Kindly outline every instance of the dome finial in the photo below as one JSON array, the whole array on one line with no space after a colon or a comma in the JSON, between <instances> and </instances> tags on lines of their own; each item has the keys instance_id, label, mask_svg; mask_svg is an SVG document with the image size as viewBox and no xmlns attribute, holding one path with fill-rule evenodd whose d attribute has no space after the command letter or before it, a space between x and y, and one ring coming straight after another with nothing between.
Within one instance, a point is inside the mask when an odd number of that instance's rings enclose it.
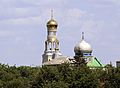
<instances>
[{"instance_id":1,"label":"dome finial","mask_svg":"<svg viewBox=\"0 0 120 88\"><path fill-rule=\"evenodd\" d=\"M84 32L82 32L82 40L84 40Z\"/></svg>"},{"instance_id":2,"label":"dome finial","mask_svg":"<svg viewBox=\"0 0 120 88\"><path fill-rule=\"evenodd\" d=\"M51 19L53 19L53 10L51 10Z\"/></svg>"},{"instance_id":3,"label":"dome finial","mask_svg":"<svg viewBox=\"0 0 120 88\"><path fill-rule=\"evenodd\" d=\"M56 30L58 25L55 19L53 19L53 10L51 10L51 19L47 22L47 26L49 30L51 30L55 29Z\"/></svg>"}]
</instances>

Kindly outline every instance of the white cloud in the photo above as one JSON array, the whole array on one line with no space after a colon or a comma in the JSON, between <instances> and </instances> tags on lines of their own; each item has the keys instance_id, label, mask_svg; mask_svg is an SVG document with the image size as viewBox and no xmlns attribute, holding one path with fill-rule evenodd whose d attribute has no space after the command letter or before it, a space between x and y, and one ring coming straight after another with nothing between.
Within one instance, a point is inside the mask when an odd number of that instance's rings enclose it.
<instances>
[{"instance_id":1,"label":"white cloud","mask_svg":"<svg viewBox=\"0 0 120 88\"><path fill-rule=\"evenodd\" d=\"M36 17L32 17L20 18L12 19L4 20L0 21L0 25L16 25L14 26L21 25L28 25L39 24L43 21L42 20L40 16Z\"/></svg>"},{"instance_id":2,"label":"white cloud","mask_svg":"<svg viewBox=\"0 0 120 88\"><path fill-rule=\"evenodd\" d=\"M3 38L8 38L12 36L14 36L14 32L6 30L0 30L0 39Z\"/></svg>"},{"instance_id":3,"label":"white cloud","mask_svg":"<svg viewBox=\"0 0 120 88\"><path fill-rule=\"evenodd\" d=\"M44 8L48 7L46 8L53 7L57 7L64 4L66 1L67 0L0 0L1 5L0 6L1 7L8 8L15 7L22 8L26 7L24 8L29 7L43 7L41 8L45 7Z\"/></svg>"},{"instance_id":4,"label":"white cloud","mask_svg":"<svg viewBox=\"0 0 120 88\"><path fill-rule=\"evenodd\" d=\"M42 11L38 11L38 8L3 8L5 9L1 8L0 9L0 19L2 20L9 19L18 18L22 18L34 16L39 16L41 12Z\"/></svg>"},{"instance_id":5,"label":"white cloud","mask_svg":"<svg viewBox=\"0 0 120 88\"><path fill-rule=\"evenodd\" d=\"M119 5L120 4L120 0L88 0L88 1L93 3L97 6L102 7L109 7L113 5Z\"/></svg>"},{"instance_id":6,"label":"white cloud","mask_svg":"<svg viewBox=\"0 0 120 88\"><path fill-rule=\"evenodd\" d=\"M76 8L72 8L74 9L68 9L63 12L61 12L62 14L61 20L60 27L61 28L63 29L60 29L60 33L62 39L71 40L69 41L73 40L74 42L74 38L72 39L73 36L76 36L76 39L79 39L81 36L80 37L81 33L81 32L85 32L86 35L90 37L88 38L91 39L95 37L97 35L98 37L98 34L102 32L105 26L105 25L104 21L100 20L100 21L93 20L91 17L91 13L86 12L88 11L83 11L83 10ZM59 14L57 15L61 15L61 14ZM62 27L61 26L62 24ZM67 37L64 37L65 36Z\"/></svg>"},{"instance_id":7,"label":"white cloud","mask_svg":"<svg viewBox=\"0 0 120 88\"><path fill-rule=\"evenodd\" d=\"M85 11L83 11L77 8L72 8L74 9L67 9L66 14L65 12L65 17L69 17L67 19L80 20L80 19L84 14L85 16Z\"/></svg>"}]
</instances>

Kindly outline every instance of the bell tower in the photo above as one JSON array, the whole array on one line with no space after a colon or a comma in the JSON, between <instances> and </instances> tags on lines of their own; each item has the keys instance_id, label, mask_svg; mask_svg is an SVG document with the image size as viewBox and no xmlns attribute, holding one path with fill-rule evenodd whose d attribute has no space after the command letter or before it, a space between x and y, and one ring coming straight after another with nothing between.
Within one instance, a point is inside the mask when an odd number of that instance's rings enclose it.
<instances>
[{"instance_id":1,"label":"bell tower","mask_svg":"<svg viewBox=\"0 0 120 88\"><path fill-rule=\"evenodd\" d=\"M43 59L42 63L49 61L56 58L57 57L63 55L60 53L59 46L59 40L58 40L56 35L58 24L57 23L53 18L53 10L51 10L51 19L48 21L46 27L47 25L47 40L45 42L45 50L43 56L42 54Z\"/></svg>"}]
</instances>

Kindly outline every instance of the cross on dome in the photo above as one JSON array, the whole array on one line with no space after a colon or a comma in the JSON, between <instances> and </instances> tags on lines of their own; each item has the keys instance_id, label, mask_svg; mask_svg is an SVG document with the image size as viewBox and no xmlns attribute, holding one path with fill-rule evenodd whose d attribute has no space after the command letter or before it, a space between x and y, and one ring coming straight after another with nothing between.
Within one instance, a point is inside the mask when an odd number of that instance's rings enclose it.
<instances>
[{"instance_id":1,"label":"cross on dome","mask_svg":"<svg viewBox=\"0 0 120 88\"><path fill-rule=\"evenodd\" d=\"M84 32L82 32L82 40L84 40Z\"/></svg>"},{"instance_id":2,"label":"cross on dome","mask_svg":"<svg viewBox=\"0 0 120 88\"><path fill-rule=\"evenodd\" d=\"M51 10L51 19L53 19L53 10Z\"/></svg>"}]
</instances>

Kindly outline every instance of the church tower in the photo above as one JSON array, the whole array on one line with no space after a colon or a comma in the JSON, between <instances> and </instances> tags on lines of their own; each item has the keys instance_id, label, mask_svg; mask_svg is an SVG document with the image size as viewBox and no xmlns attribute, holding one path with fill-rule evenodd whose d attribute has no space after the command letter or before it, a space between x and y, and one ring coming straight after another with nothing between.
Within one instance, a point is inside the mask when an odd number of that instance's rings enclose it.
<instances>
[{"instance_id":1,"label":"church tower","mask_svg":"<svg viewBox=\"0 0 120 88\"><path fill-rule=\"evenodd\" d=\"M42 54L43 59L42 63L53 60L54 59L57 57L62 56L61 52L60 54L59 45L59 40L58 40L56 35L58 24L57 23L53 18L53 12L51 9L51 19L48 21L46 27L47 25L47 40L45 42L45 48L43 56Z\"/></svg>"},{"instance_id":2,"label":"church tower","mask_svg":"<svg viewBox=\"0 0 120 88\"><path fill-rule=\"evenodd\" d=\"M74 57L76 61L76 63L81 64L82 63L86 63L86 60L90 57L91 57L92 52L92 48L90 44L85 41L84 36L84 32L82 32L82 38L80 42L74 47L75 56Z\"/></svg>"}]
</instances>

